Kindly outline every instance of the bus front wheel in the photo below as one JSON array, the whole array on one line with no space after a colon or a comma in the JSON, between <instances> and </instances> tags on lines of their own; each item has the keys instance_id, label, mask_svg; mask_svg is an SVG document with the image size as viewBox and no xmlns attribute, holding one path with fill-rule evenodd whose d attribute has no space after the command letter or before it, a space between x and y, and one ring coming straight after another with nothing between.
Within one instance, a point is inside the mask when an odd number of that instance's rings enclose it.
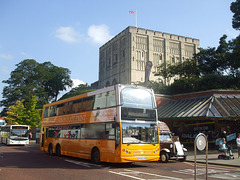
<instances>
[{"instance_id":1,"label":"bus front wheel","mask_svg":"<svg viewBox=\"0 0 240 180\"><path fill-rule=\"evenodd\" d=\"M94 148L92 152L91 159L91 161L95 164L100 164L100 153L98 149L96 148Z\"/></svg>"}]
</instances>

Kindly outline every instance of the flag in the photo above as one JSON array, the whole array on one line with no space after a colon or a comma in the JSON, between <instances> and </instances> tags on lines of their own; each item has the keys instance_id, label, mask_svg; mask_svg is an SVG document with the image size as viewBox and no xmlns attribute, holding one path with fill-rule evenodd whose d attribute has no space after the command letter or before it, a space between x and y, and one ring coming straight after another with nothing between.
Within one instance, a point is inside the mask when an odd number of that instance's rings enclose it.
<instances>
[{"instance_id":1,"label":"flag","mask_svg":"<svg viewBox=\"0 0 240 180\"><path fill-rule=\"evenodd\" d=\"M136 28L137 26L137 10L132 10L128 12L131 14L135 14L136 24Z\"/></svg>"}]
</instances>

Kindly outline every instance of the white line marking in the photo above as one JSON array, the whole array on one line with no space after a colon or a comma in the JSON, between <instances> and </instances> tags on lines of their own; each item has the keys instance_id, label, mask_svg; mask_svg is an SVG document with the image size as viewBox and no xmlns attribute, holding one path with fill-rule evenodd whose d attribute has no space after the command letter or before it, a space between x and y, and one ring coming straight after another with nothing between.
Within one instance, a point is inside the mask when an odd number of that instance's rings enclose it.
<instances>
[{"instance_id":1,"label":"white line marking","mask_svg":"<svg viewBox=\"0 0 240 180\"><path fill-rule=\"evenodd\" d=\"M84 163L71 160L66 159L65 161L79 165L86 167L90 167L88 168L92 167L88 165L89 164Z\"/></svg>"},{"instance_id":2,"label":"white line marking","mask_svg":"<svg viewBox=\"0 0 240 180\"><path fill-rule=\"evenodd\" d=\"M123 170L126 172L120 172L108 171L111 173L117 174L123 176L129 177L135 179L141 180L145 180L145 179L137 177L136 176L145 174L144 175L154 176L159 178L160 176L161 180L167 179L166 180L172 179L173 180L181 180L183 179L172 177L166 176L155 174L144 172L136 171L125 169ZM128 175L129 173L131 174L135 174L133 175Z\"/></svg>"},{"instance_id":3,"label":"white line marking","mask_svg":"<svg viewBox=\"0 0 240 180\"><path fill-rule=\"evenodd\" d=\"M97 167L101 169L109 169L109 167L102 165L95 164L91 163L87 163L75 160L65 158L61 158L61 159L70 163L71 163L82 166L90 168L93 167Z\"/></svg>"},{"instance_id":4,"label":"white line marking","mask_svg":"<svg viewBox=\"0 0 240 180\"><path fill-rule=\"evenodd\" d=\"M146 179L139 178L125 174L122 174L125 172L121 172L119 173L112 171L108 171L111 173L119 175L124 176L135 179L144 180Z\"/></svg>"}]
</instances>

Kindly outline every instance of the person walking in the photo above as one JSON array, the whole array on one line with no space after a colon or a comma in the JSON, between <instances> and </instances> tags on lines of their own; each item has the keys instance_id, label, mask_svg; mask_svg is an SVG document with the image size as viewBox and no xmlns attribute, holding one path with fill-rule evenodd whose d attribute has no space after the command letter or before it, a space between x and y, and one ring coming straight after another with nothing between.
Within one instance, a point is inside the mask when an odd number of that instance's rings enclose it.
<instances>
[{"instance_id":1,"label":"person walking","mask_svg":"<svg viewBox=\"0 0 240 180\"><path fill-rule=\"evenodd\" d=\"M237 145L238 149L238 159L240 156L240 133L238 133L236 140Z\"/></svg>"},{"instance_id":2,"label":"person walking","mask_svg":"<svg viewBox=\"0 0 240 180\"><path fill-rule=\"evenodd\" d=\"M30 133L29 131L29 141L31 141L32 135L31 131Z\"/></svg>"}]
</instances>

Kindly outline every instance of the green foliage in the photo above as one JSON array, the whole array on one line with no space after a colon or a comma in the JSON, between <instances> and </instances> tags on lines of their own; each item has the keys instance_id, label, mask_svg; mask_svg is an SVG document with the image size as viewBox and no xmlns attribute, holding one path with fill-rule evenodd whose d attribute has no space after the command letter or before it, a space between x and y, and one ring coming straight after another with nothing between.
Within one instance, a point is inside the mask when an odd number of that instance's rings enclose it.
<instances>
[{"instance_id":1,"label":"green foliage","mask_svg":"<svg viewBox=\"0 0 240 180\"><path fill-rule=\"evenodd\" d=\"M71 87L73 84L71 79L70 78L70 70L69 70L66 68L59 67L55 66L49 62L44 62L44 63L39 65L39 71L42 76L42 84L44 88L44 91L47 92L47 96L48 96L50 101L52 98L55 102L56 101L59 94L59 91L66 90L67 87Z\"/></svg>"},{"instance_id":2,"label":"green foliage","mask_svg":"<svg viewBox=\"0 0 240 180\"><path fill-rule=\"evenodd\" d=\"M18 100L15 105L10 106L8 111L7 112L7 119L6 117L7 122L9 125L13 125L22 124L24 117L25 108L23 104L23 101L25 100Z\"/></svg>"},{"instance_id":3,"label":"green foliage","mask_svg":"<svg viewBox=\"0 0 240 180\"><path fill-rule=\"evenodd\" d=\"M234 14L232 20L232 27L237 30L240 30L240 0L236 0L236 1L231 3L230 9Z\"/></svg>"},{"instance_id":4,"label":"green foliage","mask_svg":"<svg viewBox=\"0 0 240 180\"><path fill-rule=\"evenodd\" d=\"M171 74L171 70L172 72L170 64L168 64L164 62L164 63L161 64L158 68L157 72L154 73L155 76L159 76L163 78L164 80L164 82L162 83L166 84L164 85L169 84L169 81L174 75Z\"/></svg>"},{"instance_id":5,"label":"green foliage","mask_svg":"<svg viewBox=\"0 0 240 180\"><path fill-rule=\"evenodd\" d=\"M196 86L196 81L200 78L196 77L192 77L194 78L181 78L177 80L174 81L174 83L167 87L167 94L173 94L186 93L194 91Z\"/></svg>"},{"instance_id":6,"label":"green foliage","mask_svg":"<svg viewBox=\"0 0 240 180\"><path fill-rule=\"evenodd\" d=\"M81 90L70 93L68 93L62 96L59 100L59 101L65 99L79 95L87 93L98 89L89 89L87 90Z\"/></svg>"},{"instance_id":7,"label":"green foliage","mask_svg":"<svg viewBox=\"0 0 240 180\"><path fill-rule=\"evenodd\" d=\"M89 88L87 84L79 84L78 86L70 90L71 91L67 93L62 96L59 100L67 99L68 98L83 94L96 90L98 89L91 89L90 86Z\"/></svg>"},{"instance_id":8,"label":"green foliage","mask_svg":"<svg viewBox=\"0 0 240 180\"><path fill-rule=\"evenodd\" d=\"M148 81L146 85L144 82L137 82L133 84L141 86L147 86L145 87L151 88L153 89L155 94L165 94L167 93L166 88L166 87L163 83L163 82Z\"/></svg>"},{"instance_id":9,"label":"green foliage","mask_svg":"<svg viewBox=\"0 0 240 180\"><path fill-rule=\"evenodd\" d=\"M234 39L233 40L229 42L229 52L227 58L227 59L229 62L231 66L231 74L236 77L239 76L240 72L239 73L240 69L239 69L240 67L240 35Z\"/></svg>"},{"instance_id":10,"label":"green foliage","mask_svg":"<svg viewBox=\"0 0 240 180\"><path fill-rule=\"evenodd\" d=\"M26 109L25 113L27 114L25 115L26 119L25 122L26 120L27 125L29 125L33 127L40 127L41 116L42 108L41 109L37 109L36 105L37 103L37 99L39 99L35 96L33 96L31 100L27 103L25 107Z\"/></svg>"},{"instance_id":11,"label":"green foliage","mask_svg":"<svg viewBox=\"0 0 240 180\"><path fill-rule=\"evenodd\" d=\"M38 98L37 108L42 108L43 105L53 100L56 100L59 93L59 91L66 90L66 88L72 86L72 81L70 78L70 71L66 68L59 67L55 66L49 62L45 62L41 64L32 59L28 59L20 62L15 70L11 72L11 77L7 80L3 81L3 83L9 84L3 88L3 99L1 102L1 106L8 107L16 103L16 101L24 99L24 105L31 102L31 96L37 96Z\"/></svg>"},{"instance_id":12,"label":"green foliage","mask_svg":"<svg viewBox=\"0 0 240 180\"><path fill-rule=\"evenodd\" d=\"M162 64L159 68L160 71L155 74L161 76L165 78L173 77L174 81L172 84L170 84L164 88L167 95L168 94L173 94L190 92L207 90L214 89L240 89L240 83L239 79L240 75L240 36L228 42L226 40L228 36L224 35L219 39L219 46L216 48L212 48L210 47L206 49L200 48L200 52L194 55L194 58L191 60L187 60L183 62L170 65Z\"/></svg>"},{"instance_id":13,"label":"green foliage","mask_svg":"<svg viewBox=\"0 0 240 180\"><path fill-rule=\"evenodd\" d=\"M8 124L12 125L13 124L29 125L33 127L39 127L40 125L41 116L40 115L41 109L36 109L37 99L37 97L36 96L32 96L31 100L24 106L23 101L24 103L24 99L22 100L18 100L15 105L10 106L8 110L7 111L7 116L6 121L7 119Z\"/></svg>"},{"instance_id":14,"label":"green foliage","mask_svg":"<svg viewBox=\"0 0 240 180\"><path fill-rule=\"evenodd\" d=\"M206 49L200 48L200 52L194 56L194 59L196 59L198 63L198 67L200 72L202 75L211 74L219 74L218 69L218 61L216 55L216 49L214 48L210 48L210 47Z\"/></svg>"},{"instance_id":15,"label":"green foliage","mask_svg":"<svg viewBox=\"0 0 240 180\"><path fill-rule=\"evenodd\" d=\"M213 74L209 74L201 77L195 77L187 79L188 78L181 78L174 81L174 83L167 87L167 94L173 94L186 93L200 91L208 90L213 89L239 89L240 85L240 79L232 76L226 76Z\"/></svg>"},{"instance_id":16,"label":"green foliage","mask_svg":"<svg viewBox=\"0 0 240 180\"><path fill-rule=\"evenodd\" d=\"M185 78L198 77L200 75L199 68L198 68L196 60L192 59L193 60L189 59L188 59L183 62L180 62L174 65L171 65L170 67L170 71L173 77L174 76L179 76L181 78Z\"/></svg>"}]
</instances>

